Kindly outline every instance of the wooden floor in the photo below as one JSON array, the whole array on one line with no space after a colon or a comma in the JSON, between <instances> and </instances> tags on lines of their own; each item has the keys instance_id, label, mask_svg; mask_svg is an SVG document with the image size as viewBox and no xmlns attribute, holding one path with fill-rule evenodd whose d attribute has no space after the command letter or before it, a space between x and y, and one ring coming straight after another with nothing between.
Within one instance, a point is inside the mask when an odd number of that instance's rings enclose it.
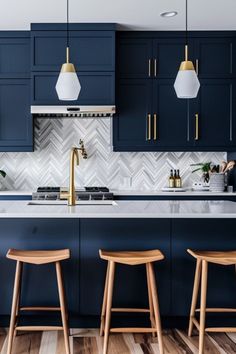
<instances>
[{"instance_id":1,"label":"wooden floor","mask_svg":"<svg viewBox=\"0 0 236 354\"><path fill-rule=\"evenodd\" d=\"M13 350L13 354L65 354L64 347L63 336L61 332L54 332L34 333L32 332L18 335L15 340ZM122 335L118 334L114 334L110 336L109 354L159 354L157 339L147 335L137 334L133 335L129 334ZM164 342L166 354L198 354L198 339L197 334L191 338L188 338L186 332L177 330L164 331ZM98 330L89 330L73 329L71 332L71 345L74 354L98 354L102 353L102 340L98 334ZM216 334L206 335L205 354L231 354L236 353L236 334ZM0 329L0 354L6 354L7 338L7 330Z\"/></svg>"}]
</instances>

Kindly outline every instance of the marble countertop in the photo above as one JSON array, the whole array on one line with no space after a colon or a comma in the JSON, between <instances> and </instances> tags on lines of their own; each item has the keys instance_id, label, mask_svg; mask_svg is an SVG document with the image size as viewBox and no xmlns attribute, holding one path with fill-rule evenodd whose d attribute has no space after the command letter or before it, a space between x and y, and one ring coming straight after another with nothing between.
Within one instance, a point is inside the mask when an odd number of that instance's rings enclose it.
<instances>
[{"instance_id":1,"label":"marble countertop","mask_svg":"<svg viewBox=\"0 0 236 354\"><path fill-rule=\"evenodd\" d=\"M113 201L113 205L107 205L103 202L97 205L92 205L93 202L86 202L72 207L68 207L65 202L41 202L19 201L0 201L0 218L236 218L236 203L229 201L171 201L168 200L164 201Z\"/></svg>"},{"instance_id":2,"label":"marble countertop","mask_svg":"<svg viewBox=\"0 0 236 354\"><path fill-rule=\"evenodd\" d=\"M189 190L181 192L166 192L159 190L125 190L111 189L111 192L118 196L120 195L125 196L235 196L236 198L236 192L228 193L230 192L222 192L218 193L207 191L195 191ZM3 190L1 191L0 192L0 196L30 196L32 195L32 191L26 190Z\"/></svg>"}]
</instances>

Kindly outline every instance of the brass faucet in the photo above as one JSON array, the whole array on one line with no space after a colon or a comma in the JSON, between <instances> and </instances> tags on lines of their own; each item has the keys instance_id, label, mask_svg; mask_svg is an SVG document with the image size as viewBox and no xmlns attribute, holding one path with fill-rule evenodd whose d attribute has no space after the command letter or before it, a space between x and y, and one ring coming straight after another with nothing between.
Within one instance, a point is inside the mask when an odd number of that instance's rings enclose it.
<instances>
[{"instance_id":1,"label":"brass faucet","mask_svg":"<svg viewBox=\"0 0 236 354\"><path fill-rule=\"evenodd\" d=\"M79 152L80 152L83 158L87 160L87 153L82 140L80 140L79 145L80 143L80 148L74 147L72 148L70 154L70 170L69 187L69 191L61 191L60 194L60 199L67 199L68 201L68 206L72 206L76 205L76 201L75 182L75 168L74 170L75 164L79 166Z\"/></svg>"}]
</instances>

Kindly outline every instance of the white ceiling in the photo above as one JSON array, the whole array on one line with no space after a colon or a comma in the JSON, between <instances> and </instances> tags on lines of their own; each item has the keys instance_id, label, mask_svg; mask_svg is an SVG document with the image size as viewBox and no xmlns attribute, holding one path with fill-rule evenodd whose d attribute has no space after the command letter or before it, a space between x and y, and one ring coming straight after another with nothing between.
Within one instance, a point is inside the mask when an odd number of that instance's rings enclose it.
<instances>
[{"instance_id":1,"label":"white ceiling","mask_svg":"<svg viewBox=\"0 0 236 354\"><path fill-rule=\"evenodd\" d=\"M185 23L185 0L70 0L70 18L71 22L114 22L119 24L122 28L146 30L180 30L184 29ZM1 5L0 18L0 30L21 30L30 28L30 23L37 22L64 22L66 17L66 0L0 0ZM236 0L188 0L189 6L189 28L196 30L236 30ZM166 19L159 17L160 12L174 10L178 11L178 16Z\"/></svg>"}]
</instances>

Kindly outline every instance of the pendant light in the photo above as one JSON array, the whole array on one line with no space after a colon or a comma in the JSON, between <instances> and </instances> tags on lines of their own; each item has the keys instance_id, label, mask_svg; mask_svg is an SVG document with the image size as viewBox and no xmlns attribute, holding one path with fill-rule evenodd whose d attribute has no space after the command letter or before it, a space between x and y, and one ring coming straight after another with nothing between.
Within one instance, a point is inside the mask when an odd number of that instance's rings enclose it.
<instances>
[{"instance_id":1,"label":"pendant light","mask_svg":"<svg viewBox=\"0 0 236 354\"><path fill-rule=\"evenodd\" d=\"M81 86L73 64L69 62L69 0L67 0L67 38L66 59L66 63L63 64L56 84L56 89L59 100L70 101L77 100L81 89Z\"/></svg>"},{"instance_id":2,"label":"pendant light","mask_svg":"<svg viewBox=\"0 0 236 354\"><path fill-rule=\"evenodd\" d=\"M192 61L188 61L188 7L187 0L186 1L186 34L185 57L185 61L181 62L181 64L174 84L174 88L176 92L178 98L187 99L196 98L200 87L200 84L195 70Z\"/></svg>"}]
</instances>

